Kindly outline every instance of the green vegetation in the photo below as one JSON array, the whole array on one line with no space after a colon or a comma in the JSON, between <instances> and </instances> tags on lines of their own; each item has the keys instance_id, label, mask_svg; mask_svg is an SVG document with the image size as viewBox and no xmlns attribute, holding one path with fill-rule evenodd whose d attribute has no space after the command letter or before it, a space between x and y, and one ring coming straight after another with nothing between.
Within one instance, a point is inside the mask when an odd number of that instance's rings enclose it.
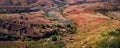
<instances>
[{"instance_id":1,"label":"green vegetation","mask_svg":"<svg viewBox=\"0 0 120 48\"><path fill-rule=\"evenodd\" d=\"M120 28L117 29L113 31L109 31L105 33L100 34L102 35L104 39L97 42L96 43L96 48L120 48L119 44L120 46Z\"/></svg>"},{"instance_id":2,"label":"green vegetation","mask_svg":"<svg viewBox=\"0 0 120 48\"><path fill-rule=\"evenodd\" d=\"M26 41L33 41L35 39L29 38L27 36Z\"/></svg>"},{"instance_id":3,"label":"green vegetation","mask_svg":"<svg viewBox=\"0 0 120 48\"><path fill-rule=\"evenodd\" d=\"M62 26L58 24L59 25L55 25L56 28L60 28L61 29L62 28L66 28Z\"/></svg>"},{"instance_id":4,"label":"green vegetation","mask_svg":"<svg viewBox=\"0 0 120 48\"><path fill-rule=\"evenodd\" d=\"M77 31L77 27L75 25L71 24L67 24L66 27L67 27L70 34L75 34Z\"/></svg>"},{"instance_id":5,"label":"green vegetation","mask_svg":"<svg viewBox=\"0 0 120 48\"><path fill-rule=\"evenodd\" d=\"M60 24L50 25L42 25L34 26L38 29L43 30L44 28L44 30L48 28L50 29L54 29L50 31L46 31L45 30L44 35L46 35L46 37L50 37L52 35L56 35L60 34L58 35L62 34L60 35L68 33L73 34L75 34L77 32L77 28L74 24L70 23L69 24L65 24L61 25ZM65 32L61 32L62 30L61 29L65 30Z\"/></svg>"},{"instance_id":6,"label":"green vegetation","mask_svg":"<svg viewBox=\"0 0 120 48\"><path fill-rule=\"evenodd\" d=\"M65 46L63 42L55 41L57 42L51 42L45 41L47 42L42 41L38 41L36 42L31 42L27 44L27 47L30 48L66 48L63 46Z\"/></svg>"},{"instance_id":7,"label":"green vegetation","mask_svg":"<svg viewBox=\"0 0 120 48\"><path fill-rule=\"evenodd\" d=\"M57 41L57 37L56 36L52 36L48 39L51 41Z\"/></svg>"},{"instance_id":8,"label":"green vegetation","mask_svg":"<svg viewBox=\"0 0 120 48\"><path fill-rule=\"evenodd\" d=\"M45 29L46 27L46 26L42 24L43 25L39 25L35 27L38 29Z\"/></svg>"},{"instance_id":9,"label":"green vegetation","mask_svg":"<svg viewBox=\"0 0 120 48\"><path fill-rule=\"evenodd\" d=\"M120 38L116 38L118 39L114 39L109 41L107 39L103 40L100 41L96 43L96 48L120 48Z\"/></svg>"},{"instance_id":10,"label":"green vegetation","mask_svg":"<svg viewBox=\"0 0 120 48\"><path fill-rule=\"evenodd\" d=\"M111 36L116 37L120 37L120 28L117 29L112 31L110 31L100 34L104 37L110 37Z\"/></svg>"},{"instance_id":11,"label":"green vegetation","mask_svg":"<svg viewBox=\"0 0 120 48\"><path fill-rule=\"evenodd\" d=\"M36 26L36 28L42 30L46 30L45 32L43 31L44 37L42 37L47 39L40 40L35 42L33 42L27 44L27 48L65 48L65 44L60 40L63 36L69 33L71 34L75 34L77 32L77 28L74 24L70 23L71 24L61 24L47 25L42 25ZM46 29L48 28L50 29L54 29L50 31L48 31ZM63 32L62 33L62 31L63 31ZM29 41L29 38L28 39ZM46 42L46 40L47 40L47 41Z\"/></svg>"},{"instance_id":12,"label":"green vegetation","mask_svg":"<svg viewBox=\"0 0 120 48\"><path fill-rule=\"evenodd\" d=\"M97 9L99 10L95 10L95 11L103 14L103 15L107 15L105 14L109 11L106 9Z\"/></svg>"}]
</instances>

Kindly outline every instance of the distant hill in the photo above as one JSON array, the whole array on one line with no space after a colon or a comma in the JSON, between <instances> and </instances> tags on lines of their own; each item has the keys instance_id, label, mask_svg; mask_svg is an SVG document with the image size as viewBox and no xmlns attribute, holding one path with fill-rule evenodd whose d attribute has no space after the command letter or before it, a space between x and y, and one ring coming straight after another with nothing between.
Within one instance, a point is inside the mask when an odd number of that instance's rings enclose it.
<instances>
[{"instance_id":1,"label":"distant hill","mask_svg":"<svg viewBox=\"0 0 120 48\"><path fill-rule=\"evenodd\" d=\"M39 6L37 5L46 6L53 6L63 4L67 4L80 3L87 3L100 2L120 2L120 0L0 0L0 6Z\"/></svg>"},{"instance_id":2,"label":"distant hill","mask_svg":"<svg viewBox=\"0 0 120 48\"><path fill-rule=\"evenodd\" d=\"M31 4L36 2L38 0L0 0L0 6L12 6L10 5L15 6L27 6Z\"/></svg>"}]
</instances>

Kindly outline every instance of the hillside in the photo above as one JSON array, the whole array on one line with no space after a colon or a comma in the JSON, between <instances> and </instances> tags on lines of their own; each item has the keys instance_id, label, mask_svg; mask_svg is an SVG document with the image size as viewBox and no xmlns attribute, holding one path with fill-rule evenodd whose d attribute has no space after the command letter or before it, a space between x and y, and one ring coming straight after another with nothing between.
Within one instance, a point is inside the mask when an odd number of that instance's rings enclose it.
<instances>
[{"instance_id":1,"label":"hillside","mask_svg":"<svg viewBox=\"0 0 120 48\"><path fill-rule=\"evenodd\" d=\"M119 41L120 37L120 5L119 0L0 0L0 47L3 48L119 48L120 40Z\"/></svg>"},{"instance_id":2,"label":"hillside","mask_svg":"<svg viewBox=\"0 0 120 48\"><path fill-rule=\"evenodd\" d=\"M63 4L68 4L81 3L89 3L102 2L120 2L119 0L0 0L0 6L37 6L42 5L53 6Z\"/></svg>"}]
</instances>

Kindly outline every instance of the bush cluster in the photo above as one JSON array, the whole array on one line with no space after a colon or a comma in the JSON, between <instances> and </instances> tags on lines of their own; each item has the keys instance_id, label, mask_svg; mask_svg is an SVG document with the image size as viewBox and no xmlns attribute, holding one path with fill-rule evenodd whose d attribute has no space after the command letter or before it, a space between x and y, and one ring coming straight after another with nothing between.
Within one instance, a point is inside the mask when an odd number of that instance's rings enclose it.
<instances>
[{"instance_id":1,"label":"bush cluster","mask_svg":"<svg viewBox=\"0 0 120 48\"><path fill-rule=\"evenodd\" d=\"M109 31L105 33L102 33L103 37L114 37L114 38L110 40L110 39L107 38L100 41L96 42L96 48L120 48L120 28L117 29L113 31Z\"/></svg>"}]
</instances>

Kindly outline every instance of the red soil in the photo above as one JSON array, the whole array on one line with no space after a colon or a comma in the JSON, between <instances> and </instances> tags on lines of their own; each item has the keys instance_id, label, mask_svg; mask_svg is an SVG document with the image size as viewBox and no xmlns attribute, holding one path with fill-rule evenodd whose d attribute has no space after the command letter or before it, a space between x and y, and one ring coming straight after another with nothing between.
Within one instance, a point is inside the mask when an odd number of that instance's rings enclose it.
<instances>
[{"instance_id":1,"label":"red soil","mask_svg":"<svg viewBox=\"0 0 120 48\"><path fill-rule=\"evenodd\" d=\"M25 46L22 42L18 41L17 41L14 43L20 47L18 48L25 48Z\"/></svg>"},{"instance_id":2,"label":"red soil","mask_svg":"<svg viewBox=\"0 0 120 48\"><path fill-rule=\"evenodd\" d=\"M86 23L86 19L84 18L76 18L73 20L77 23L76 26L81 27L81 25L85 24Z\"/></svg>"},{"instance_id":3,"label":"red soil","mask_svg":"<svg viewBox=\"0 0 120 48\"><path fill-rule=\"evenodd\" d=\"M76 11L71 12L71 14L80 14L80 11L74 10Z\"/></svg>"},{"instance_id":4,"label":"red soil","mask_svg":"<svg viewBox=\"0 0 120 48\"><path fill-rule=\"evenodd\" d=\"M103 18L102 17L98 17L99 15L96 14L96 16L95 16L95 11L93 11L98 9L104 8L107 9L107 7L108 7L112 9L111 5L108 4L108 5L106 5L106 8L105 5L104 5L105 3L83 4L83 5L69 6L64 9L64 14L68 15L67 18L71 19L71 20L74 20L74 22L76 22L76 26L80 27L86 24L89 26L89 24L95 24L91 26L94 26L98 24L105 23L107 21L107 18L104 18L104 15ZM89 15L90 13L91 15ZM93 15L93 16L92 16Z\"/></svg>"},{"instance_id":5,"label":"red soil","mask_svg":"<svg viewBox=\"0 0 120 48\"><path fill-rule=\"evenodd\" d=\"M85 10L85 8L82 12L82 13L86 13L93 14L95 12L91 10Z\"/></svg>"},{"instance_id":6,"label":"red soil","mask_svg":"<svg viewBox=\"0 0 120 48\"><path fill-rule=\"evenodd\" d=\"M107 20L105 19L99 18L97 19L92 19L91 22L98 23L103 23Z\"/></svg>"}]
</instances>

